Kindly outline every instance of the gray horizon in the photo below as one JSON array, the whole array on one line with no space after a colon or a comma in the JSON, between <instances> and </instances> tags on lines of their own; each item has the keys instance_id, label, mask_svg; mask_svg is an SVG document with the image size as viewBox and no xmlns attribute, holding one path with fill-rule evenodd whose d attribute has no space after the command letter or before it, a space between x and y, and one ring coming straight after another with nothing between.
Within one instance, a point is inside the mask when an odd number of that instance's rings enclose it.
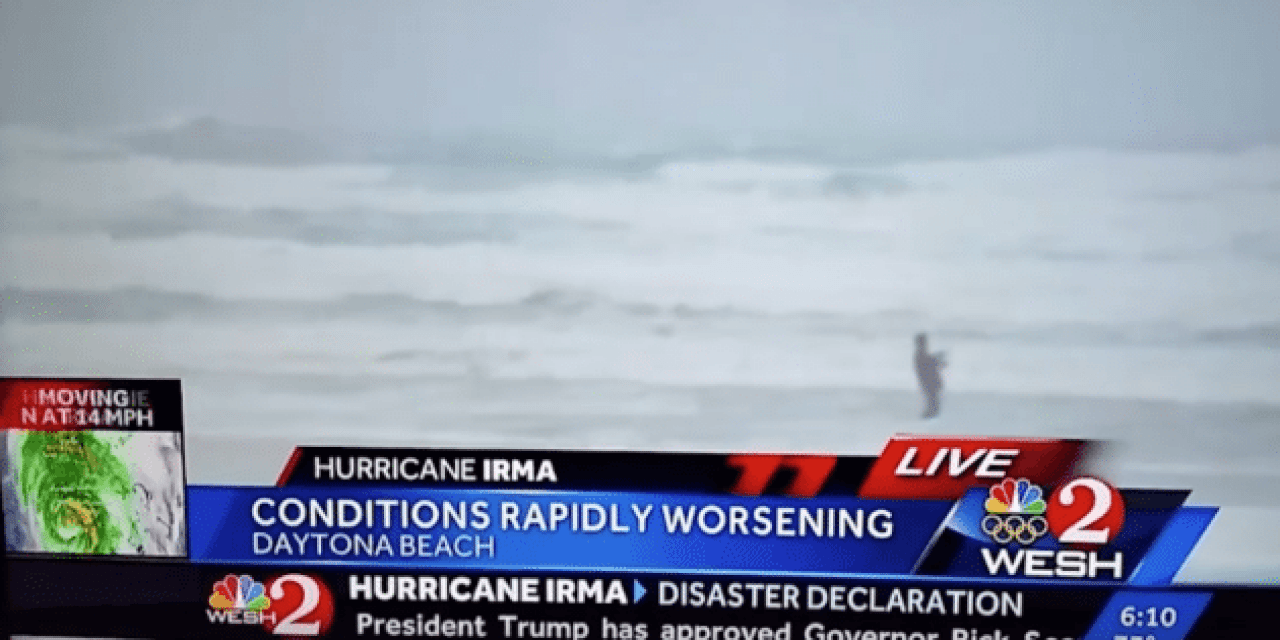
<instances>
[{"instance_id":1,"label":"gray horizon","mask_svg":"<svg viewBox=\"0 0 1280 640\"><path fill-rule=\"evenodd\" d=\"M1251 2L1023 3L916 1L891 3L570 2L308 3L125 4L17 1L0 4L0 53L9 64L0 69L0 123L64 130L137 127L183 118L207 117L239 125L324 133L464 140L491 137L541 140L567 149L625 149L697 144L746 147L838 145L920 153L980 151L1055 146L1232 148L1280 141L1280 75L1269 71L1280 56L1280 4Z\"/></svg>"}]
</instances>

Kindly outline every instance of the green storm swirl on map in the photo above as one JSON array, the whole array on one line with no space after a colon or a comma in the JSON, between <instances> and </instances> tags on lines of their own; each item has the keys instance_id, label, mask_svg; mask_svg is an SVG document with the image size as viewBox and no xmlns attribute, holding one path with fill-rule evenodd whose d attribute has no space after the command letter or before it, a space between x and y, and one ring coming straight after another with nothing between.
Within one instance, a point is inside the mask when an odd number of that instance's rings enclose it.
<instances>
[{"instance_id":1,"label":"green storm swirl on map","mask_svg":"<svg viewBox=\"0 0 1280 640\"><path fill-rule=\"evenodd\" d=\"M112 450L111 446L89 432L64 431L60 432L30 432L21 443L19 484L23 502L36 509L44 551L89 554L113 554L127 534L112 515L129 513L126 505L132 492L133 482L126 466Z\"/></svg>"}]
</instances>

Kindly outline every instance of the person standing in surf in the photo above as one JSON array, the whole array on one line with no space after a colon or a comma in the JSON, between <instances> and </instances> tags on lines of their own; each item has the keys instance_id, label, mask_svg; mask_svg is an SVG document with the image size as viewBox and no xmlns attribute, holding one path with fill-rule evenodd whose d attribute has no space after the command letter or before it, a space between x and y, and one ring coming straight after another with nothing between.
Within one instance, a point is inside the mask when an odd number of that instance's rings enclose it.
<instances>
[{"instance_id":1,"label":"person standing in surf","mask_svg":"<svg viewBox=\"0 0 1280 640\"><path fill-rule=\"evenodd\" d=\"M941 370L946 365L944 352L929 353L928 348L928 341L926 333L918 333L915 338L916 348L914 359L917 378L925 399L925 409L921 418L929 419L937 416L940 410L940 398L943 386Z\"/></svg>"}]
</instances>

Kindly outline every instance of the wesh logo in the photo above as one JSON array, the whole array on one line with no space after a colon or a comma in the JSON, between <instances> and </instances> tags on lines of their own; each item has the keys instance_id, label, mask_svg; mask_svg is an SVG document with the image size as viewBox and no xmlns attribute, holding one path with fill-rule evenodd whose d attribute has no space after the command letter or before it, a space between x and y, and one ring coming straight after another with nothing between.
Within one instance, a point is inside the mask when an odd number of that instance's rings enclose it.
<instances>
[{"instance_id":1,"label":"wesh logo","mask_svg":"<svg viewBox=\"0 0 1280 640\"><path fill-rule=\"evenodd\" d=\"M214 584L208 603L207 615L210 623L240 625L260 625L269 632L279 635L298 636L319 636L327 632L334 618L334 599L327 586L316 577L299 574L287 574L270 579L264 584L247 575L228 575Z\"/></svg>"},{"instance_id":2,"label":"wesh logo","mask_svg":"<svg viewBox=\"0 0 1280 640\"><path fill-rule=\"evenodd\" d=\"M1115 551L1108 557L1096 549L1114 540L1124 523L1125 507L1122 496L1117 489L1097 478L1080 477L1063 484L1045 504L1041 488L1025 479L1007 479L990 489L984 506L986 513L981 523L981 530L1002 547L998 549L982 548L981 553L989 574L1047 578L1095 578L1102 576L1120 580L1124 575L1124 561L1122 552ZM1028 548L1050 532L1065 549ZM1007 547L1016 542L1018 547L1012 551Z\"/></svg>"},{"instance_id":3,"label":"wesh logo","mask_svg":"<svg viewBox=\"0 0 1280 640\"><path fill-rule=\"evenodd\" d=\"M253 625L262 624L264 619L263 611L271 605L271 601L266 597L264 585L247 575L227 575L220 581L214 584L212 593L208 600L209 607L207 614L210 622L226 624L248 624ZM267 615L274 619L274 614Z\"/></svg>"}]
</instances>

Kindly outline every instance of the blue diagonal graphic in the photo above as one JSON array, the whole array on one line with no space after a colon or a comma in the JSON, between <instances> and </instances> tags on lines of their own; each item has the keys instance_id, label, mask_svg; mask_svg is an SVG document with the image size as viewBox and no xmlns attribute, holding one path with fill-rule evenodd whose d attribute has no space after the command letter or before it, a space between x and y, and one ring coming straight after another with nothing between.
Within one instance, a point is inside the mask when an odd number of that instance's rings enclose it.
<instances>
[{"instance_id":1,"label":"blue diagonal graphic","mask_svg":"<svg viewBox=\"0 0 1280 640\"><path fill-rule=\"evenodd\" d=\"M1130 578L1130 584L1145 586L1158 586L1170 584L1218 512L1217 507L1181 507L1175 513L1159 536L1152 545Z\"/></svg>"}]
</instances>

